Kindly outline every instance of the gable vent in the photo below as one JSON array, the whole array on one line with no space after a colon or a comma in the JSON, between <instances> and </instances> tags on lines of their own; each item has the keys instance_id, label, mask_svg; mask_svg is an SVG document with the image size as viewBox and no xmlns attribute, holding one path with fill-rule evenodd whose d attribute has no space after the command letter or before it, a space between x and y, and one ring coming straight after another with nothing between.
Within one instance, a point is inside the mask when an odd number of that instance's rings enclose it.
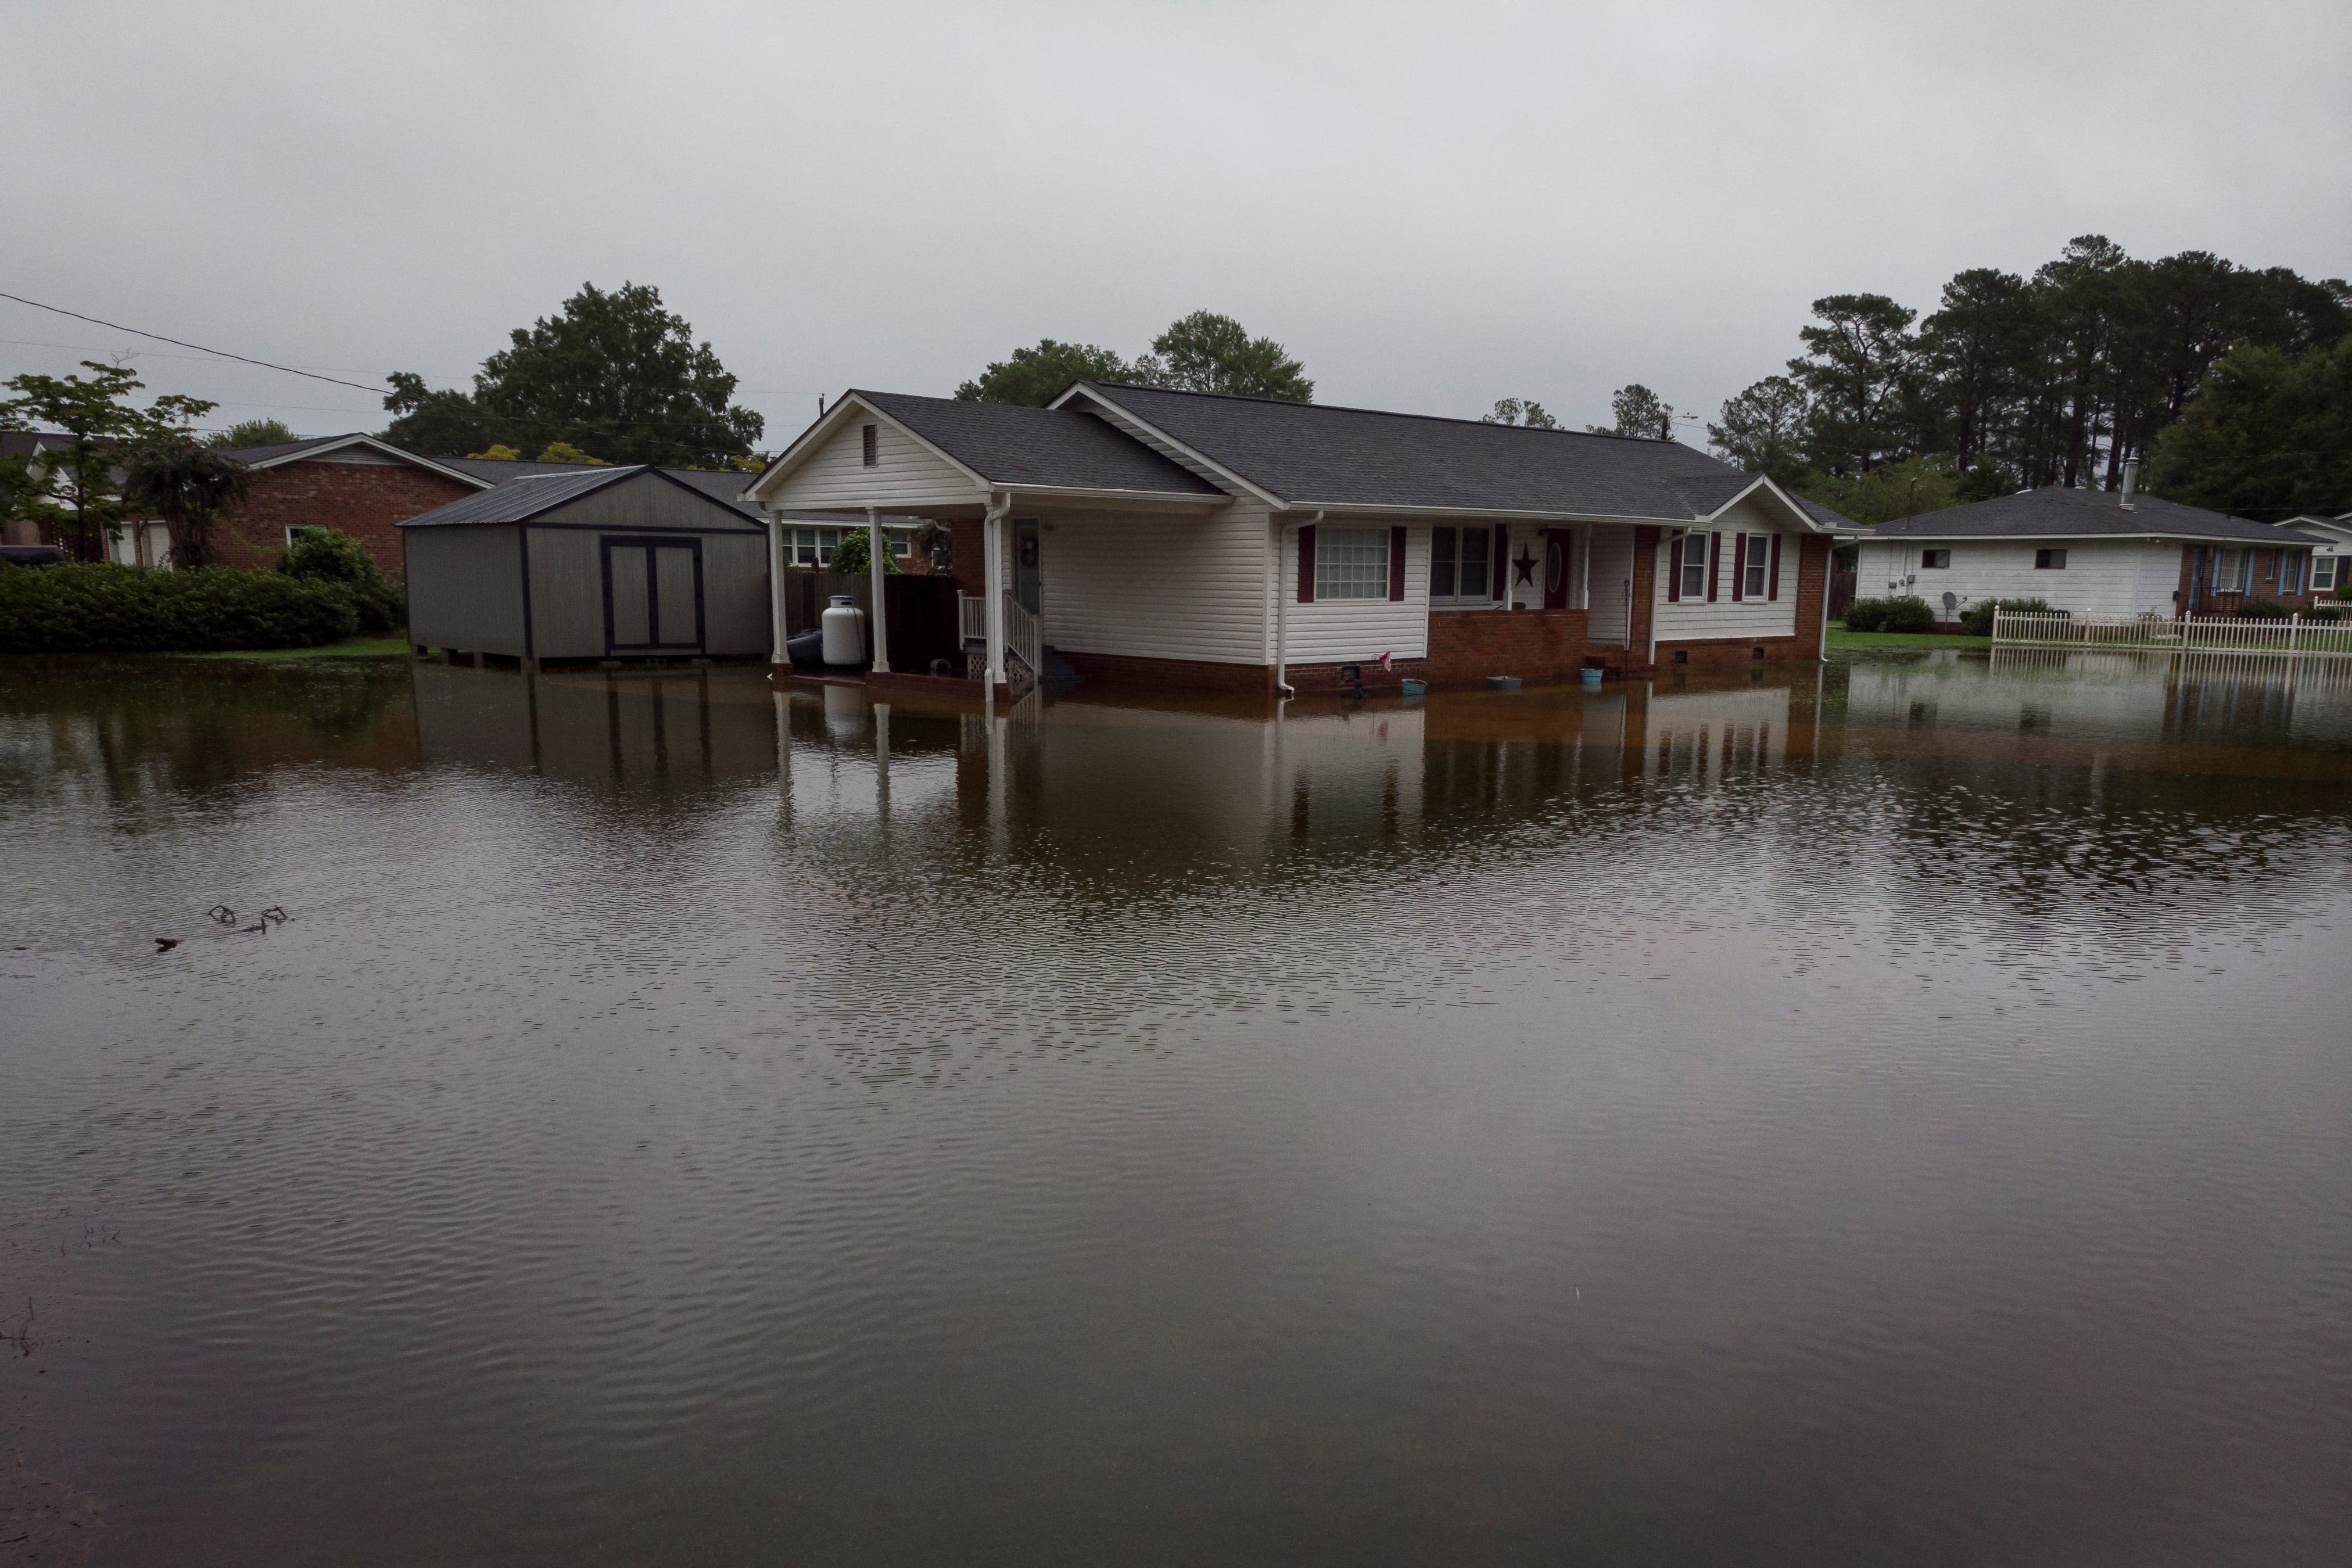
<instances>
[{"instance_id":1,"label":"gable vent","mask_svg":"<svg viewBox=\"0 0 2352 1568\"><path fill-rule=\"evenodd\" d=\"M878 453L877 426L872 423L862 425L862 460L864 467L878 466Z\"/></svg>"}]
</instances>

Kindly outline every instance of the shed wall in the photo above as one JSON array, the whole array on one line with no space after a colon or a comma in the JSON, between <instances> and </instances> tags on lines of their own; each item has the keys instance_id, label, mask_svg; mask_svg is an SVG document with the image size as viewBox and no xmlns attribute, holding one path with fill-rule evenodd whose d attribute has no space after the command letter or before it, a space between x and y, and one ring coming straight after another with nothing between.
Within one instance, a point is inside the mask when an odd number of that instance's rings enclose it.
<instances>
[{"instance_id":1,"label":"shed wall","mask_svg":"<svg viewBox=\"0 0 2352 1568\"><path fill-rule=\"evenodd\" d=\"M520 656L525 652L520 546L512 525L413 528L404 533L409 612L409 639L415 644Z\"/></svg>"}]
</instances>

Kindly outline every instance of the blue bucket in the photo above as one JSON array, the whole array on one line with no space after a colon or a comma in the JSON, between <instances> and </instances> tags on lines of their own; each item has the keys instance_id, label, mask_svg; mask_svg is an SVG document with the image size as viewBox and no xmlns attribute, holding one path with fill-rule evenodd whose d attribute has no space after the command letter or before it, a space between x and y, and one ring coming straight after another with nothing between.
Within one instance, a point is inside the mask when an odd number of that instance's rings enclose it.
<instances>
[{"instance_id":1,"label":"blue bucket","mask_svg":"<svg viewBox=\"0 0 2352 1568\"><path fill-rule=\"evenodd\" d=\"M1586 667L1581 670L1581 685L1584 691L1596 692L1601 688L1603 672L1601 668Z\"/></svg>"}]
</instances>

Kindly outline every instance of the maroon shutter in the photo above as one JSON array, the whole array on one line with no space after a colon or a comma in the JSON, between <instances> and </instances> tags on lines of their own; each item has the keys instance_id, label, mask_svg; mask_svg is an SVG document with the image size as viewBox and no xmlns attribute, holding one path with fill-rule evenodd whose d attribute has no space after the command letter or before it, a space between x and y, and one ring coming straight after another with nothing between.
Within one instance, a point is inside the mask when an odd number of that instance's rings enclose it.
<instances>
[{"instance_id":1,"label":"maroon shutter","mask_svg":"<svg viewBox=\"0 0 2352 1568\"><path fill-rule=\"evenodd\" d=\"M1405 562L1407 528L1399 525L1390 529L1389 565L1389 598L1391 601L1402 601L1405 596Z\"/></svg>"},{"instance_id":2,"label":"maroon shutter","mask_svg":"<svg viewBox=\"0 0 2352 1568\"><path fill-rule=\"evenodd\" d=\"M1706 598L1709 602L1717 601L1718 595L1720 570L1720 532L1711 534L1709 541L1708 580Z\"/></svg>"},{"instance_id":3,"label":"maroon shutter","mask_svg":"<svg viewBox=\"0 0 2352 1568\"><path fill-rule=\"evenodd\" d=\"M1298 529L1297 602L1313 603L1315 596L1316 565L1316 526L1305 525Z\"/></svg>"},{"instance_id":4,"label":"maroon shutter","mask_svg":"<svg viewBox=\"0 0 2352 1568\"><path fill-rule=\"evenodd\" d=\"M1508 596L1507 527L1498 525L1493 530L1490 567L1494 572L1492 598L1498 601L1507 600Z\"/></svg>"},{"instance_id":5,"label":"maroon shutter","mask_svg":"<svg viewBox=\"0 0 2352 1568\"><path fill-rule=\"evenodd\" d=\"M1681 597L1684 549L1684 538L1678 535L1674 540L1671 547L1669 580L1667 596L1670 602L1679 601Z\"/></svg>"},{"instance_id":6,"label":"maroon shutter","mask_svg":"<svg viewBox=\"0 0 2352 1568\"><path fill-rule=\"evenodd\" d=\"M1776 532L1771 536L1768 573L1768 600L1777 601L1781 555L1781 536Z\"/></svg>"},{"instance_id":7,"label":"maroon shutter","mask_svg":"<svg viewBox=\"0 0 2352 1568\"><path fill-rule=\"evenodd\" d=\"M1748 548L1747 543L1748 535L1743 532L1736 535L1735 570L1732 596L1734 602L1742 602L1744 594L1744 575Z\"/></svg>"}]
</instances>

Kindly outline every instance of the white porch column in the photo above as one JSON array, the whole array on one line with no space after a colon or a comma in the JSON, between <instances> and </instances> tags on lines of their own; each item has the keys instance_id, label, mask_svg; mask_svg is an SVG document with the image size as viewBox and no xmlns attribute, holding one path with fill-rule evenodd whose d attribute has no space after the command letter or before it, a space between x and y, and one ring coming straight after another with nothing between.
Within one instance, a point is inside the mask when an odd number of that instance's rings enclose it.
<instances>
[{"instance_id":1,"label":"white porch column","mask_svg":"<svg viewBox=\"0 0 2352 1568\"><path fill-rule=\"evenodd\" d=\"M996 686L1005 683L1003 595L1004 571L1003 525L1010 500L1001 507L992 498L984 517L983 539L987 658L985 679L987 693L992 695Z\"/></svg>"},{"instance_id":2,"label":"white porch column","mask_svg":"<svg viewBox=\"0 0 2352 1568\"><path fill-rule=\"evenodd\" d=\"M866 510L872 593L872 633L873 643L871 669L875 673L888 673L890 668L887 651L887 617L885 581L886 548L878 517L878 509L869 507Z\"/></svg>"},{"instance_id":3,"label":"white porch column","mask_svg":"<svg viewBox=\"0 0 2352 1568\"><path fill-rule=\"evenodd\" d=\"M1577 529L1577 607L1589 612L1591 608L1591 566L1593 524L1580 524Z\"/></svg>"},{"instance_id":4,"label":"white porch column","mask_svg":"<svg viewBox=\"0 0 2352 1568\"><path fill-rule=\"evenodd\" d=\"M786 644L787 635L783 600L785 589L784 567L783 524L772 512L769 517L769 539L772 647L772 664L781 665L787 663Z\"/></svg>"}]
</instances>

